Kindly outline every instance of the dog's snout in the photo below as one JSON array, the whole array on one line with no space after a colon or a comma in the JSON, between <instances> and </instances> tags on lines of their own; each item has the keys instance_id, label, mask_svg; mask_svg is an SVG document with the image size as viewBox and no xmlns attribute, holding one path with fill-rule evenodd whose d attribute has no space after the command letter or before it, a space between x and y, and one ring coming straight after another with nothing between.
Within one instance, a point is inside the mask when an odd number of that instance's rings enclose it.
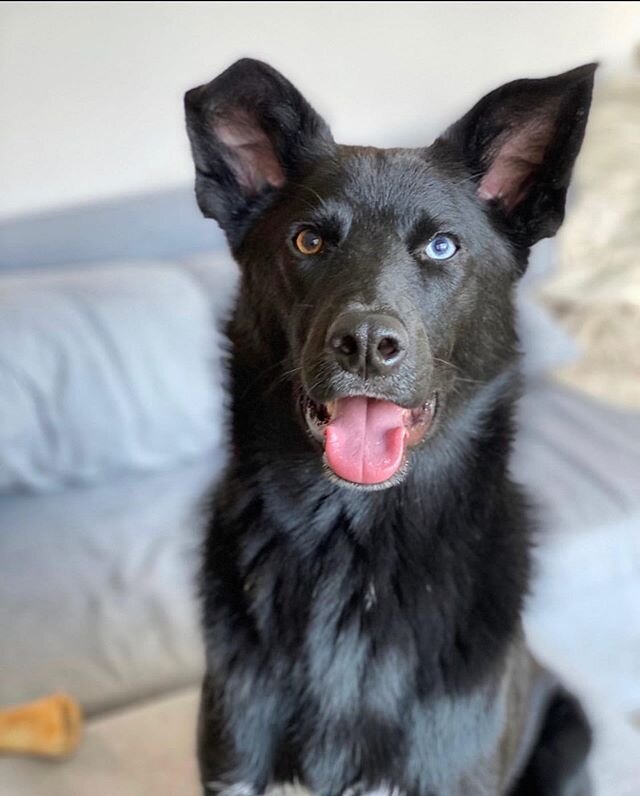
<instances>
[{"instance_id":1,"label":"dog's snout","mask_svg":"<svg viewBox=\"0 0 640 796\"><path fill-rule=\"evenodd\" d=\"M397 368L404 358L408 347L408 335L403 323L389 315L358 312L346 312L339 316L331 326L327 335L327 350L331 353L342 368L363 378L385 375Z\"/></svg>"}]
</instances>

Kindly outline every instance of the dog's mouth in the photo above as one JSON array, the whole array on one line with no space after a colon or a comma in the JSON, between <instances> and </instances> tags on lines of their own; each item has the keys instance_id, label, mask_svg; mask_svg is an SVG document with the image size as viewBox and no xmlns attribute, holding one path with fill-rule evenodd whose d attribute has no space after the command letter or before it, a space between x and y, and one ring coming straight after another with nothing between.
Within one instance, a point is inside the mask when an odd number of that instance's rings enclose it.
<instances>
[{"instance_id":1,"label":"dog's mouth","mask_svg":"<svg viewBox=\"0 0 640 796\"><path fill-rule=\"evenodd\" d=\"M372 488L383 488L397 482L406 470L408 451L420 443L431 429L437 410L437 393L431 399L418 408L407 409L390 401L362 395L339 398L325 404L316 403L307 396L302 396L302 406L310 435L324 446L324 461L332 476L349 484Z\"/></svg>"}]
</instances>

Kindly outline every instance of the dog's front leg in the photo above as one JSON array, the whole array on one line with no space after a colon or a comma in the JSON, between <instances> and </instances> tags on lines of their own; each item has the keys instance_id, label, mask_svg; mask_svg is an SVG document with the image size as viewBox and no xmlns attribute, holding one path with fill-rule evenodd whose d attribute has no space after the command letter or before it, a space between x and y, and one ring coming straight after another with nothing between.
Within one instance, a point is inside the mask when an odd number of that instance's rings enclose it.
<instances>
[{"instance_id":1,"label":"dog's front leg","mask_svg":"<svg viewBox=\"0 0 640 796\"><path fill-rule=\"evenodd\" d=\"M262 796L272 778L274 751L279 736L277 702L274 694L261 694L259 688L250 689L244 688L233 689L233 678L225 683L226 688L231 688L231 698L225 696L211 674L206 674L202 688L198 726L198 757L203 794L207 796Z\"/></svg>"}]
</instances>

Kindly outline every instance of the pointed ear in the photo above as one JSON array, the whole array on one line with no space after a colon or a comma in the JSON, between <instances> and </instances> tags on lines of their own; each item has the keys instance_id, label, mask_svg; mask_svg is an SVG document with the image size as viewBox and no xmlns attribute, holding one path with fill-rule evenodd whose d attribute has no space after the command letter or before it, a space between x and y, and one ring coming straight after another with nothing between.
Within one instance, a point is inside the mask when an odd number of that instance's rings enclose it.
<instances>
[{"instance_id":1,"label":"pointed ear","mask_svg":"<svg viewBox=\"0 0 640 796\"><path fill-rule=\"evenodd\" d=\"M486 96L468 113L445 133L440 142L452 148L455 157L463 160L477 186L477 195L502 217L508 231L519 245L530 246L541 238L553 236L563 221L566 195L574 163L582 143L589 110L596 64L589 64L559 75L544 79L520 80L504 85Z\"/></svg>"},{"instance_id":2,"label":"pointed ear","mask_svg":"<svg viewBox=\"0 0 640 796\"><path fill-rule=\"evenodd\" d=\"M186 122L196 169L196 192L199 205L204 215L216 219L229 236L237 236L246 227L247 221L268 204L289 179L295 178L308 162L333 150L333 140L326 124L291 83L267 64L251 59L244 59L235 63L210 83L191 90L185 95Z\"/></svg>"}]
</instances>

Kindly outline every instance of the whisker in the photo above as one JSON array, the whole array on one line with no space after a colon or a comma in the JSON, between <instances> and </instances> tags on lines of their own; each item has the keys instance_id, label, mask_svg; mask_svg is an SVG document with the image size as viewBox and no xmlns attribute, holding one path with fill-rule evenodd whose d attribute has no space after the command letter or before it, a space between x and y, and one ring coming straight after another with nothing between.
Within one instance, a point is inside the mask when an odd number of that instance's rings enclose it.
<instances>
[{"instance_id":1,"label":"whisker","mask_svg":"<svg viewBox=\"0 0 640 796\"><path fill-rule=\"evenodd\" d=\"M282 384L287 381L288 378L298 373L302 372L302 367L295 367L280 374L271 382L269 386L265 388L265 392L269 393Z\"/></svg>"},{"instance_id":2,"label":"whisker","mask_svg":"<svg viewBox=\"0 0 640 796\"><path fill-rule=\"evenodd\" d=\"M461 382L475 384L485 384L488 382L485 380L480 380L462 376L456 373L454 377L456 382ZM434 361L438 362L459 372L461 370L459 366L447 360L441 359L443 358L433 357Z\"/></svg>"}]
</instances>

